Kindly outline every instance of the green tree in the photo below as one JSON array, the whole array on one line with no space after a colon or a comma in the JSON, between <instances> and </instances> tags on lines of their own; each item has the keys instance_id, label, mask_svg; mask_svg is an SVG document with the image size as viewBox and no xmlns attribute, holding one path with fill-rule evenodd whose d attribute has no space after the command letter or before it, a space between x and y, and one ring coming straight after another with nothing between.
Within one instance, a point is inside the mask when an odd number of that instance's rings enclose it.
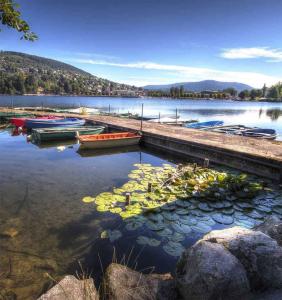
<instances>
[{"instance_id":1,"label":"green tree","mask_svg":"<svg viewBox=\"0 0 282 300\"><path fill-rule=\"evenodd\" d=\"M12 0L0 0L0 21L2 25L10 27L23 34L21 38L26 40L33 41L39 38L37 36L34 32L30 31L30 27L27 22L22 19L20 11L18 9L18 4L13 2Z\"/></svg>"},{"instance_id":2,"label":"green tree","mask_svg":"<svg viewBox=\"0 0 282 300\"><path fill-rule=\"evenodd\" d=\"M239 98L243 100L249 97L250 95L249 91L248 90L244 90L240 92L238 96L239 96Z\"/></svg>"}]
</instances>

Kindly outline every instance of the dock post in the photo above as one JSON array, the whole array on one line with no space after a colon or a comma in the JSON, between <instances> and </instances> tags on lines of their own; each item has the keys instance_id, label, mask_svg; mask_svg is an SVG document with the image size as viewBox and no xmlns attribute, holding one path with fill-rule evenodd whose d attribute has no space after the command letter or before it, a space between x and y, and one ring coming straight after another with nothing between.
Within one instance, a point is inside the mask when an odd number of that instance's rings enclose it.
<instances>
[{"instance_id":1,"label":"dock post","mask_svg":"<svg viewBox=\"0 0 282 300\"><path fill-rule=\"evenodd\" d=\"M161 123L160 118L161 120L161 115L159 111L159 123Z\"/></svg>"},{"instance_id":2,"label":"dock post","mask_svg":"<svg viewBox=\"0 0 282 300\"><path fill-rule=\"evenodd\" d=\"M108 111L110 115L111 110L110 103L109 106Z\"/></svg>"},{"instance_id":3,"label":"dock post","mask_svg":"<svg viewBox=\"0 0 282 300\"><path fill-rule=\"evenodd\" d=\"M208 168L209 166L209 159L207 158L204 159L203 167Z\"/></svg>"},{"instance_id":4,"label":"dock post","mask_svg":"<svg viewBox=\"0 0 282 300\"><path fill-rule=\"evenodd\" d=\"M141 113L141 119L140 130L142 133L143 127L143 117L144 105L142 102Z\"/></svg>"},{"instance_id":5,"label":"dock post","mask_svg":"<svg viewBox=\"0 0 282 300\"><path fill-rule=\"evenodd\" d=\"M130 205L130 193L126 193L125 197L126 195L126 205Z\"/></svg>"}]
</instances>

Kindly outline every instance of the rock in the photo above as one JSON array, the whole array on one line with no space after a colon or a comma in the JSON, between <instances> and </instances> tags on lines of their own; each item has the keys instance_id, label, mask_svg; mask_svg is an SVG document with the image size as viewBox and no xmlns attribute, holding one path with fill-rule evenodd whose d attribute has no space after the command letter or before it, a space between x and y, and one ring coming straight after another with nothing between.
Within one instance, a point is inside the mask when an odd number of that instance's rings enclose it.
<instances>
[{"instance_id":1,"label":"rock","mask_svg":"<svg viewBox=\"0 0 282 300\"><path fill-rule=\"evenodd\" d=\"M266 234L272 238L272 239L276 240L279 245L282 246L282 221L277 217L272 216L272 217L267 218L265 222L254 228L254 230L260 231Z\"/></svg>"},{"instance_id":2,"label":"rock","mask_svg":"<svg viewBox=\"0 0 282 300\"><path fill-rule=\"evenodd\" d=\"M92 279L78 280L73 276L69 275L64 277L61 281L52 288L45 294L41 296L38 300L66 300L70 299L81 300L98 300L99 298L98 293L95 287Z\"/></svg>"},{"instance_id":3,"label":"rock","mask_svg":"<svg viewBox=\"0 0 282 300\"><path fill-rule=\"evenodd\" d=\"M259 231L255 231L239 227L234 227L226 229L213 231L203 237L203 240L223 245L228 250L240 261L245 268L252 288L253 290L257 290L271 288L282 288L282 248L278 245L276 241L263 233Z\"/></svg>"},{"instance_id":4,"label":"rock","mask_svg":"<svg viewBox=\"0 0 282 300\"><path fill-rule=\"evenodd\" d=\"M103 282L103 288L106 299L113 300L152 300L156 299L165 300L170 300L177 299L176 294L175 282L172 278L170 274L153 274L145 275L122 265L113 263L107 268Z\"/></svg>"},{"instance_id":5,"label":"rock","mask_svg":"<svg viewBox=\"0 0 282 300\"><path fill-rule=\"evenodd\" d=\"M201 240L185 251L178 263L176 273L177 287L183 299L194 300L231 299L237 299L249 292L249 282L244 268L240 262L221 245L208 242Z\"/></svg>"}]
</instances>

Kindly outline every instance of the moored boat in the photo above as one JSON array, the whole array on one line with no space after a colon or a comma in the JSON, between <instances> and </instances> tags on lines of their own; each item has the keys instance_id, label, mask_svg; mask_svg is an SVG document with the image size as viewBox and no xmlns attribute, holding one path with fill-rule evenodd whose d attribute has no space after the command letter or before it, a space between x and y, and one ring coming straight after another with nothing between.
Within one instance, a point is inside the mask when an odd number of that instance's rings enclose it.
<instances>
[{"instance_id":1,"label":"moored boat","mask_svg":"<svg viewBox=\"0 0 282 300\"><path fill-rule=\"evenodd\" d=\"M37 141L43 142L47 141L62 140L73 139L75 138L77 134L80 135L93 135L102 133L105 129L105 127L103 126L97 126L87 127L81 126L83 127L59 127L43 129L33 129L32 132L32 138Z\"/></svg>"},{"instance_id":2,"label":"moored boat","mask_svg":"<svg viewBox=\"0 0 282 300\"><path fill-rule=\"evenodd\" d=\"M59 127L69 127L82 126L85 124L85 120L83 119L74 118L56 119L41 119L37 118L39 119L27 119L25 122L25 127L29 129L36 128L40 128Z\"/></svg>"},{"instance_id":3,"label":"moored boat","mask_svg":"<svg viewBox=\"0 0 282 300\"><path fill-rule=\"evenodd\" d=\"M218 120L214 120L216 121L199 122L194 123L190 124L185 124L186 129L187 128L198 129L207 129L218 126L222 126L224 123L225 122Z\"/></svg>"},{"instance_id":4,"label":"moored boat","mask_svg":"<svg viewBox=\"0 0 282 300\"><path fill-rule=\"evenodd\" d=\"M242 132L243 137L244 136L257 138L268 139L275 139L277 136L276 131L272 129L267 129L257 128L253 128L255 129L250 129Z\"/></svg>"},{"instance_id":5,"label":"moored boat","mask_svg":"<svg viewBox=\"0 0 282 300\"><path fill-rule=\"evenodd\" d=\"M17 127L24 127L25 125L25 123L28 118L26 117L18 118L20 117L15 117L10 119L10 123ZM35 119L48 119L46 120L53 119L62 119L61 117L51 116L37 116L39 117L35 117Z\"/></svg>"},{"instance_id":6,"label":"moored boat","mask_svg":"<svg viewBox=\"0 0 282 300\"><path fill-rule=\"evenodd\" d=\"M126 146L130 146L139 144L141 137L141 135L136 133L127 132L123 132L121 133L112 133L96 135L91 135L79 136L78 138L81 145L81 149L91 149L110 148Z\"/></svg>"}]
</instances>

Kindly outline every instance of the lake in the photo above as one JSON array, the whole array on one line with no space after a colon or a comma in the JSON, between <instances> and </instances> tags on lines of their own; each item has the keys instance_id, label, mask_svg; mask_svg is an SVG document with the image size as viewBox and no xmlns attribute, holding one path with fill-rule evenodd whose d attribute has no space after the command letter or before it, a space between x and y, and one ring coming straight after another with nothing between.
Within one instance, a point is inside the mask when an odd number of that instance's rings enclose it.
<instances>
[{"instance_id":1,"label":"lake","mask_svg":"<svg viewBox=\"0 0 282 300\"><path fill-rule=\"evenodd\" d=\"M265 180L268 189L252 200L248 199L233 204L232 200L210 203L195 197L185 203L180 199L166 207L157 208L162 212L156 215L136 216L124 220L117 212L120 207L108 207L106 201L99 204L92 202L91 197L105 195L107 200L110 194L139 176L138 166L145 166L147 181L155 169L160 174L158 168L170 168L183 161L158 151L137 146L123 149L92 151L81 151L78 144L74 141L38 145L27 141L27 136L11 129L0 130L0 288L0 292L15 293L18 299L35 299L50 287L54 279L58 280L66 274L84 273L93 277L97 285L100 283L103 272L111 261L117 261L143 272L174 272L176 263L182 250L191 245L211 229L218 229L238 225L250 228L262 222L267 216L274 215L282 218L282 208L281 187ZM274 128L281 133L281 104L222 101L186 100L86 97L15 97L1 96L0 106L10 106L12 99L15 106L45 106L68 107L84 106L97 108L102 111L110 110L117 112L139 112L144 102L145 115L170 114L177 108L181 116L203 120L221 119L228 123L232 123ZM237 171L217 166L211 166L213 172L221 171L236 175ZM251 183L262 180L250 175ZM159 219L164 227L160 228L156 227ZM82 201L90 196L90 204Z\"/></svg>"},{"instance_id":2,"label":"lake","mask_svg":"<svg viewBox=\"0 0 282 300\"><path fill-rule=\"evenodd\" d=\"M184 118L192 119L196 119L200 121L213 120L223 120L225 124L239 124L249 126L255 126L263 128L268 128L275 129L279 135L278 139L282 140L282 103L258 102L251 102L249 101L243 102L227 100L188 100L166 99L138 98L123 98L101 97L72 97L50 96L0 96L0 106L37 106L60 107L77 107L81 106L94 107L104 112L108 112L110 106L110 111L119 113L128 112L141 114L141 106L144 102L144 116L156 116L160 113L161 115L170 114L175 114L177 109L180 116Z\"/></svg>"},{"instance_id":3,"label":"lake","mask_svg":"<svg viewBox=\"0 0 282 300\"><path fill-rule=\"evenodd\" d=\"M166 227L162 229L153 227L156 216L147 216L150 220L140 224L143 217L138 218L138 223L130 223L111 211L104 212L92 202L87 204L82 201L86 196L95 197L101 193L110 192L131 180L128 176L132 171L137 178L136 164L149 164L155 168L161 167L165 163L170 167L182 161L145 148L135 147L123 149L94 151L80 151L79 146L75 141L38 145L28 142L26 136L12 130L1 130L0 135L0 279L1 291L14 292L19 299L35 299L48 288L54 279L59 280L63 275L68 274L85 273L94 277L96 284L99 284L104 270L111 261L121 262L140 271L173 272L182 248L190 246L209 230L237 225L252 227L262 222L265 217L271 215L282 216L281 193L278 186L273 186L271 182L265 182L272 188L251 203L243 201L233 206L230 201L218 202L211 206L194 198L188 205L181 200L177 207L162 208ZM121 235L106 238L101 238L105 230L117 232ZM236 175L236 171L213 166L213 170L224 170ZM187 225L183 227L179 226L181 220L190 222L191 228ZM171 209L180 214L170 213ZM250 177L251 180L259 180L254 177ZM167 248L171 245L178 248Z\"/></svg>"}]
</instances>

